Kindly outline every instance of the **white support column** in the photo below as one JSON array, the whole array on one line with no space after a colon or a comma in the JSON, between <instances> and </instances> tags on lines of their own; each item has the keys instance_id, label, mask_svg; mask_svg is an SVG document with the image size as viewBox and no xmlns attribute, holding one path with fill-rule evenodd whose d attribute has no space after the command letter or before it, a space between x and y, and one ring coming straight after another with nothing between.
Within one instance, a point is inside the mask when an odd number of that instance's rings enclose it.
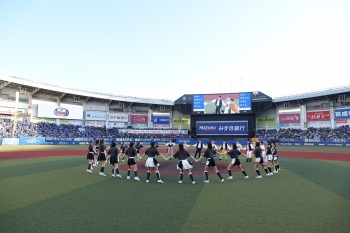
<instances>
[{"instance_id":1,"label":"white support column","mask_svg":"<svg viewBox=\"0 0 350 233\"><path fill-rule=\"evenodd\" d=\"M305 106L304 104L300 106L300 119L301 117L300 121L301 127L302 130L306 130L307 128L307 119L306 104Z\"/></svg>"}]
</instances>

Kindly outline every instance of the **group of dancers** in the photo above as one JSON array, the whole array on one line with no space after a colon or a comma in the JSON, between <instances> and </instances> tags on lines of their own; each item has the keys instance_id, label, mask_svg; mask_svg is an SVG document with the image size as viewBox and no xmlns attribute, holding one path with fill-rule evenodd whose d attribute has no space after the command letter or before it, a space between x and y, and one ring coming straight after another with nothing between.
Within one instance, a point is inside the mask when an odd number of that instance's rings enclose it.
<instances>
[{"instance_id":1,"label":"group of dancers","mask_svg":"<svg viewBox=\"0 0 350 233\"><path fill-rule=\"evenodd\" d=\"M175 144L171 140L167 144L167 157L159 152L154 142L151 142L149 146L141 156L140 150L143 146L139 141L136 145L132 142L128 145L123 141L118 149L114 140L107 149L104 141L103 139L96 141L96 146L91 139L88 146L88 155L87 153L88 165L87 172L92 173L93 167L97 166L101 161L99 176L106 176L104 172L106 161L109 160L112 167L112 177L122 178L118 165L120 160L124 161L126 156L128 168L127 175L127 179L130 179L132 170L134 174L134 180L139 181L136 159L142 160L145 155L147 156L145 163L147 170L147 175L146 182L150 182L150 176L152 169L157 177L157 183L165 183L160 179L159 164L155 156L162 156L164 160L170 160L174 158L178 160L177 168L180 172L178 183L182 183L184 173L186 171L193 185L195 182L192 172L193 165L189 158L196 162L198 162L205 158L204 174L205 178L204 183L209 183L209 178L208 169L212 167L219 178L221 183L225 181L217 168L215 161L215 156L220 155L220 159L230 157L231 161L227 167L228 177L229 180L233 179L231 168L237 165L246 179L250 178L249 177L241 164L239 157L241 155L246 157L246 162L251 163L254 155L254 167L257 174L256 178L261 180L262 176L259 169L259 165L263 168L267 176L271 176L278 173L280 169L278 161L278 156L276 144L272 142L267 142L263 143L258 141L253 143L247 138L246 154L241 153L242 145L237 141L230 146L224 140L220 147L216 146L214 141L208 142L205 146L200 139L194 146L197 150L193 157L188 151L189 145L185 143L179 144L176 154L173 148ZM202 149L206 150L202 153ZM196 157L198 154L198 160Z\"/></svg>"}]
</instances>

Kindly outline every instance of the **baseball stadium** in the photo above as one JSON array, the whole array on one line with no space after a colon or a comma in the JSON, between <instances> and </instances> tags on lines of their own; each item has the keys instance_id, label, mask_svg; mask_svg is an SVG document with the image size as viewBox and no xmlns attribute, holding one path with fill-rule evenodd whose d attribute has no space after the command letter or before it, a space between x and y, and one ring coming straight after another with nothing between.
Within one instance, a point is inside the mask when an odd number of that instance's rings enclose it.
<instances>
[{"instance_id":1,"label":"baseball stadium","mask_svg":"<svg viewBox=\"0 0 350 233\"><path fill-rule=\"evenodd\" d=\"M150 99L89 91L76 88L68 88L9 75L0 75L0 232L185 232L348 232L350 212L350 86L341 86L274 98L260 91L235 93L184 94L174 101L163 99Z\"/></svg>"}]
</instances>

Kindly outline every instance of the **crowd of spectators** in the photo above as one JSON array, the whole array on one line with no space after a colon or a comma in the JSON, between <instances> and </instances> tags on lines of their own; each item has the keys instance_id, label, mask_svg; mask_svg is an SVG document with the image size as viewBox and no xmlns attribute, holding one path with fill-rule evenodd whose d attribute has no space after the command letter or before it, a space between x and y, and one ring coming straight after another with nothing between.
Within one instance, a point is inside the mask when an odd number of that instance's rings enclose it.
<instances>
[{"instance_id":1,"label":"crowd of spectators","mask_svg":"<svg viewBox=\"0 0 350 233\"><path fill-rule=\"evenodd\" d=\"M105 127L85 126L81 126L69 124L64 124L58 125L54 123L42 122L37 123L27 122L26 120L18 121L16 129L14 129L14 121L7 119L0 119L0 133L3 138L11 138L14 136L15 138L22 137L43 137L66 138L133 138L168 138L181 137L184 135L178 134L146 134L130 133L124 128L112 128L108 129ZM143 128L149 130L159 129L160 128Z\"/></svg>"},{"instance_id":2,"label":"crowd of spectators","mask_svg":"<svg viewBox=\"0 0 350 233\"><path fill-rule=\"evenodd\" d=\"M22 137L44 137L67 138L165 138L173 138L186 136L179 134L139 134L137 133L133 134L127 131L127 129L113 128L107 129L106 127L84 126L65 124L58 125L54 123L43 122L35 123L29 122L25 120L17 122L17 125L15 129L13 120L5 119L0 119L0 134L3 138ZM297 129L280 129L258 130L256 133L256 137L261 138L265 138L271 140L285 140L292 139L296 140L311 139L350 139L350 129L348 125L333 129L329 128L309 128L305 130ZM142 128L146 130L151 130L158 129L160 128Z\"/></svg>"},{"instance_id":3,"label":"crowd of spectators","mask_svg":"<svg viewBox=\"0 0 350 233\"><path fill-rule=\"evenodd\" d=\"M305 130L297 129L283 129L275 130L277 129L261 130L257 130L256 137L261 138L265 138L271 140L285 140L292 139L296 140L311 139L324 139L322 140L331 139L350 139L350 130L349 125L345 125L347 126L342 126L334 129L328 128L314 128L310 127Z\"/></svg>"}]
</instances>

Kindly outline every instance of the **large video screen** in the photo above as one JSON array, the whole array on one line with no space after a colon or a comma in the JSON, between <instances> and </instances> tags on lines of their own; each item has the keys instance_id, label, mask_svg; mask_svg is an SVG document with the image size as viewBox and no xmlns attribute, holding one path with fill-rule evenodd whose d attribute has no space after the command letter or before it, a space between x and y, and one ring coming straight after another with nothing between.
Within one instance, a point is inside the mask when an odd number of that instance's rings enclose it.
<instances>
[{"instance_id":1,"label":"large video screen","mask_svg":"<svg viewBox=\"0 0 350 233\"><path fill-rule=\"evenodd\" d=\"M228 93L226 94L199 94L193 95L193 114L232 114L251 113L251 93Z\"/></svg>"},{"instance_id":2,"label":"large video screen","mask_svg":"<svg viewBox=\"0 0 350 233\"><path fill-rule=\"evenodd\" d=\"M190 132L192 137L217 138L225 139L240 138L250 138L255 136L255 127L256 129L255 114L224 114L220 115L216 114L207 114L205 115L191 115L191 119Z\"/></svg>"}]
</instances>

